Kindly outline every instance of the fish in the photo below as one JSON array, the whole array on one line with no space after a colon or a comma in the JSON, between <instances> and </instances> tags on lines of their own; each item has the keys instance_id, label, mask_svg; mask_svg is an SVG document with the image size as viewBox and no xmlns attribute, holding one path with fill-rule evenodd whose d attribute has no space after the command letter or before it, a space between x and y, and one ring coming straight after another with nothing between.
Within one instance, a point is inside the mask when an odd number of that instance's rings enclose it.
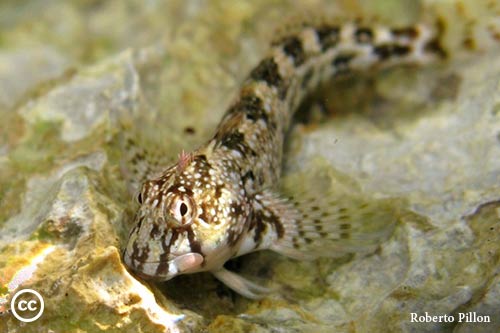
<instances>
[{"instance_id":1,"label":"fish","mask_svg":"<svg viewBox=\"0 0 500 333\"><path fill-rule=\"evenodd\" d=\"M272 288L262 286L225 268L224 264L230 259L260 250L270 250L294 259L305 260L371 251L391 236L395 222L387 214L388 208L369 200L343 197L330 188L324 189L313 181L295 185L294 194L286 196L280 190L284 142L294 114L301 102L323 82L343 75L402 65L421 65L445 59L448 55L440 40L443 33L438 24L417 24L396 28L354 20L344 22L326 21L303 23L288 33L283 33L272 42L269 51L246 77L211 138L203 145L191 152L181 152L176 161L142 183L136 197L138 208L123 254L123 262L136 275L146 280L166 281L180 275L201 272L210 272L219 280L237 293L252 299L259 299L272 292Z\"/></svg>"}]
</instances>

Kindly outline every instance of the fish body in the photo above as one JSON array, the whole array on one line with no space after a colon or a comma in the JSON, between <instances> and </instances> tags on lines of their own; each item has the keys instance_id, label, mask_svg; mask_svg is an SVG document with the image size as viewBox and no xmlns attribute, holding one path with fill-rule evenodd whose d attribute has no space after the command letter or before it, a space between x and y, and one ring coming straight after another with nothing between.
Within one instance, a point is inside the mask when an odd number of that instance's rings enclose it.
<instances>
[{"instance_id":1,"label":"fish body","mask_svg":"<svg viewBox=\"0 0 500 333\"><path fill-rule=\"evenodd\" d=\"M249 74L212 137L205 145L190 153L182 153L177 163L165 169L159 176L145 181L137 198L140 206L124 254L124 263L142 278L165 281L181 274L210 271L220 280L239 293L250 298L258 298L269 290L224 269L223 264L232 258L259 250L269 249L293 258L306 259L357 251L377 244L389 235L388 222L375 222L375 229L365 228L362 213L371 208L376 219L377 211L365 203L348 203L344 205L327 193L318 193L313 186L304 186L303 193L292 200L284 198L278 191L282 163L283 145L293 114L304 97L323 81L341 74L403 64L421 64L446 56L439 42L439 29L423 25L394 29L378 25L367 25L355 22L334 23L303 24L300 29L273 42L269 52Z\"/></svg>"}]
</instances>

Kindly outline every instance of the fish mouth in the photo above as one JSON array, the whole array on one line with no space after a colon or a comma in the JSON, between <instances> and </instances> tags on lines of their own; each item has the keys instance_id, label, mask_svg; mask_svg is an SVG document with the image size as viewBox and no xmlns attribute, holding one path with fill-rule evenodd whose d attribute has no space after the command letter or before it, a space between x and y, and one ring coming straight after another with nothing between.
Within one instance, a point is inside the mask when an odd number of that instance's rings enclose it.
<instances>
[{"instance_id":1,"label":"fish mouth","mask_svg":"<svg viewBox=\"0 0 500 333\"><path fill-rule=\"evenodd\" d=\"M141 261L134 259L126 253L124 255L124 263L133 273L143 279L159 281L166 281L177 275L191 272L199 268L204 261L204 257L198 253L191 252L176 257L163 260L145 261ZM160 267L164 268L158 271Z\"/></svg>"},{"instance_id":2,"label":"fish mouth","mask_svg":"<svg viewBox=\"0 0 500 333\"><path fill-rule=\"evenodd\" d=\"M124 256L124 261L125 265L131 273L136 276L140 277L141 279L155 281L164 281L168 280L174 276L170 277L169 278L168 269L165 275L157 273L158 267L162 266L169 267L171 260L146 261L144 262L132 259L133 258Z\"/></svg>"},{"instance_id":3,"label":"fish mouth","mask_svg":"<svg viewBox=\"0 0 500 333\"><path fill-rule=\"evenodd\" d=\"M156 282L161 282L169 280L174 277L172 276L153 275L149 273L148 272L147 274L145 270L141 270L130 268L132 269L130 269L133 275L138 277L144 280Z\"/></svg>"}]
</instances>

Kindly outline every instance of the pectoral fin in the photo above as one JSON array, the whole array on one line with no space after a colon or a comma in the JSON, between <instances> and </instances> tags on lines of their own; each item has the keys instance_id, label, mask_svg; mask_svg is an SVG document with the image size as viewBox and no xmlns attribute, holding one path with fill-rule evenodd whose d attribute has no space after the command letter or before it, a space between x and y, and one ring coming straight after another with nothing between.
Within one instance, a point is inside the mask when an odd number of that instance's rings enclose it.
<instances>
[{"instance_id":1,"label":"pectoral fin","mask_svg":"<svg viewBox=\"0 0 500 333\"><path fill-rule=\"evenodd\" d=\"M361 192L352 184L333 179L328 167L322 171L300 175L287 179L284 187L287 193L294 193L286 204L282 199L271 205L288 206L288 214L282 214L280 222L284 230L284 235L271 245L271 249L282 254L299 259L323 257L337 257L349 253L364 253L373 251L391 235L399 216L398 212L400 204L399 200L389 199L376 199Z\"/></svg>"},{"instance_id":2,"label":"pectoral fin","mask_svg":"<svg viewBox=\"0 0 500 333\"><path fill-rule=\"evenodd\" d=\"M296 175L285 180L284 188L287 194L292 194L288 200L271 191L264 191L254 197L254 219L250 226L248 236L241 245L238 255L258 250L269 249L290 257L303 260L325 257L337 257L349 253L364 253L373 251L390 236L399 217L400 201L392 199L376 199L359 191L355 186L341 179L332 179L332 175L324 172L314 172L316 173Z\"/></svg>"},{"instance_id":3,"label":"pectoral fin","mask_svg":"<svg viewBox=\"0 0 500 333\"><path fill-rule=\"evenodd\" d=\"M259 299L270 293L272 289L260 286L250 281L235 273L225 269L224 267L219 270L212 272L215 277L236 292L246 297L253 299Z\"/></svg>"}]
</instances>

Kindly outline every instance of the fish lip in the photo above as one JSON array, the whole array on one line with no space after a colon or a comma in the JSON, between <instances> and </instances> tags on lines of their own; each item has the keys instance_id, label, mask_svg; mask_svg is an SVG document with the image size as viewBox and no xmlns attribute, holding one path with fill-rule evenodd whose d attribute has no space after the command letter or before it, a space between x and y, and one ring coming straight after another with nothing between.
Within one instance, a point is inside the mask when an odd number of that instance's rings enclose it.
<instances>
[{"instance_id":1,"label":"fish lip","mask_svg":"<svg viewBox=\"0 0 500 333\"><path fill-rule=\"evenodd\" d=\"M170 280L172 278L177 275L186 273L193 269L195 269L203 263L205 259L203 255L195 252L191 252L176 256L163 260L140 261L130 256L125 250L123 261L125 265L133 274L145 280L164 281ZM160 274L156 274L161 266L165 266Z\"/></svg>"},{"instance_id":2,"label":"fish lip","mask_svg":"<svg viewBox=\"0 0 500 333\"><path fill-rule=\"evenodd\" d=\"M169 280L169 279L173 277L170 277L162 275L154 275L146 273L147 269L145 269L145 266L150 265L158 266L157 264L161 263L162 262L168 262L168 260L163 260L165 261L155 262L139 262L138 261L136 265L132 265L126 264L126 265L129 271L134 275L142 279L152 281L159 281L157 282Z\"/></svg>"},{"instance_id":3,"label":"fish lip","mask_svg":"<svg viewBox=\"0 0 500 333\"><path fill-rule=\"evenodd\" d=\"M135 260L140 264L158 264L172 261L174 259L167 259L169 260L165 260L149 261L143 261Z\"/></svg>"},{"instance_id":4,"label":"fish lip","mask_svg":"<svg viewBox=\"0 0 500 333\"><path fill-rule=\"evenodd\" d=\"M160 264L164 263L171 262L181 255L170 257L172 258L161 260L143 261L137 260L139 259L134 259L126 253L125 252L124 258L126 258L128 257L131 262L134 261L138 263L139 265L152 264ZM127 263L127 260L124 261ZM128 263L127 266L129 266Z\"/></svg>"}]
</instances>

